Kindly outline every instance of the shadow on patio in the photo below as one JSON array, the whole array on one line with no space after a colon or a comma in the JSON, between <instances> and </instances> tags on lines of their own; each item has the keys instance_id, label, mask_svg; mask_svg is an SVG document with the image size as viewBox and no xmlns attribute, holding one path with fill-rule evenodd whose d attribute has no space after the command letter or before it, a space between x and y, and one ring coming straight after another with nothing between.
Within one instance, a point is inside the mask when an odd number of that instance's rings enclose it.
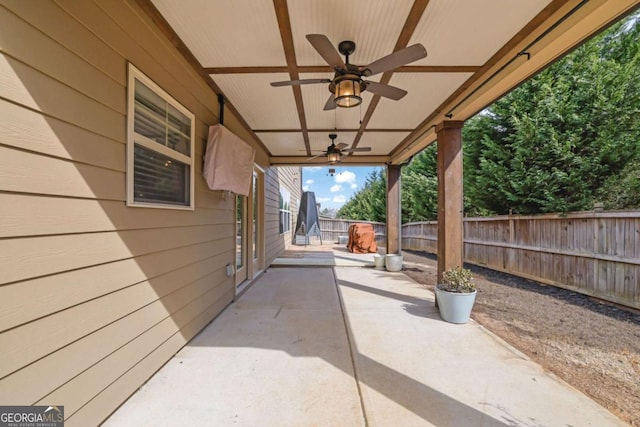
<instances>
[{"instance_id":1,"label":"shadow on patio","mask_svg":"<svg viewBox=\"0 0 640 427\"><path fill-rule=\"evenodd\" d=\"M461 426L622 425L617 419L589 399L543 372L539 367L505 345L476 324L454 325L441 321L433 303L433 294L402 274L355 267L307 268L270 268L262 278L183 349L111 418L106 425L230 425L420 425Z\"/></svg>"}]
</instances>

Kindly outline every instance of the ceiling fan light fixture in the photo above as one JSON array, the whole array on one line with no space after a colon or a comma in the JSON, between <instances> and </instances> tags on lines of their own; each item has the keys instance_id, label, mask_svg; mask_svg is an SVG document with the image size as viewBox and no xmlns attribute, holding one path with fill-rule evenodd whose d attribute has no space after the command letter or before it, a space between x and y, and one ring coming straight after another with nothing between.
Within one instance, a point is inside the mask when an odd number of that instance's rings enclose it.
<instances>
[{"instance_id":1,"label":"ceiling fan light fixture","mask_svg":"<svg viewBox=\"0 0 640 427\"><path fill-rule=\"evenodd\" d=\"M331 165L333 165L339 162L340 160L340 153L338 152L330 152L327 154L328 162Z\"/></svg>"},{"instance_id":2,"label":"ceiling fan light fixture","mask_svg":"<svg viewBox=\"0 0 640 427\"><path fill-rule=\"evenodd\" d=\"M361 85L359 80L355 79L347 78L336 83L335 88L335 102L336 106L346 108L354 107L362 103L361 92Z\"/></svg>"}]
</instances>

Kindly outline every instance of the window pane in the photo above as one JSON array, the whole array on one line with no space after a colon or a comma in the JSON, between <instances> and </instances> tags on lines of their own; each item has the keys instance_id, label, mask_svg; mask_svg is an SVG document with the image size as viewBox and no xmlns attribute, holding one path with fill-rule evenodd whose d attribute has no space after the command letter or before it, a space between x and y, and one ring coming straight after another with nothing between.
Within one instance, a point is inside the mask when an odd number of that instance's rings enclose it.
<instances>
[{"instance_id":1,"label":"window pane","mask_svg":"<svg viewBox=\"0 0 640 427\"><path fill-rule=\"evenodd\" d=\"M191 120L186 116L155 93L141 82L136 79L135 98L135 110L134 131L156 142L188 156L191 156L190 150Z\"/></svg>"},{"instance_id":2,"label":"window pane","mask_svg":"<svg viewBox=\"0 0 640 427\"><path fill-rule=\"evenodd\" d=\"M237 270L241 269L244 265L244 246L245 242L244 233L244 201L243 196L238 195L236 198L236 268Z\"/></svg>"},{"instance_id":3,"label":"window pane","mask_svg":"<svg viewBox=\"0 0 640 427\"><path fill-rule=\"evenodd\" d=\"M166 132L166 127L164 124L166 121L166 102L142 83L136 79L135 96L135 112L134 131L147 137L165 146Z\"/></svg>"},{"instance_id":4,"label":"window pane","mask_svg":"<svg viewBox=\"0 0 640 427\"><path fill-rule=\"evenodd\" d=\"M280 219L280 223L279 230L281 234L287 232L291 229L290 220L291 199L291 195L289 191L284 188L279 188L279 199Z\"/></svg>"},{"instance_id":5,"label":"window pane","mask_svg":"<svg viewBox=\"0 0 640 427\"><path fill-rule=\"evenodd\" d=\"M191 122L189 118L171 105L169 105L168 118L168 141L169 147L183 154L190 156L190 146Z\"/></svg>"},{"instance_id":6,"label":"window pane","mask_svg":"<svg viewBox=\"0 0 640 427\"><path fill-rule=\"evenodd\" d=\"M253 174L253 227L253 258L256 259L258 258L258 246L257 242L258 238L258 232L257 228L259 221L258 203L257 184L257 176L255 172Z\"/></svg>"},{"instance_id":7,"label":"window pane","mask_svg":"<svg viewBox=\"0 0 640 427\"><path fill-rule=\"evenodd\" d=\"M140 202L157 202L189 206L189 166L151 150L136 144L134 150L134 200Z\"/></svg>"},{"instance_id":8,"label":"window pane","mask_svg":"<svg viewBox=\"0 0 640 427\"><path fill-rule=\"evenodd\" d=\"M182 134L169 129L167 136L167 146L175 151L179 152L186 155L190 155L190 138Z\"/></svg>"}]
</instances>

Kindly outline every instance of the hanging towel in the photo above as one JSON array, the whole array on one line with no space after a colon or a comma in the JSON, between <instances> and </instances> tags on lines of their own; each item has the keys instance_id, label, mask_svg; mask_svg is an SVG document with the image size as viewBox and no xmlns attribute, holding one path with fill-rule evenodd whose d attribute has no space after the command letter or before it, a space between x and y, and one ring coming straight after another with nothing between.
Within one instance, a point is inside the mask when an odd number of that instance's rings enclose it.
<instances>
[{"instance_id":1,"label":"hanging towel","mask_svg":"<svg viewBox=\"0 0 640 427\"><path fill-rule=\"evenodd\" d=\"M245 142L222 125L210 125L204 161L203 174L210 190L226 190L240 195L249 196L252 180L255 149Z\"/></svg>"}]
</instances>

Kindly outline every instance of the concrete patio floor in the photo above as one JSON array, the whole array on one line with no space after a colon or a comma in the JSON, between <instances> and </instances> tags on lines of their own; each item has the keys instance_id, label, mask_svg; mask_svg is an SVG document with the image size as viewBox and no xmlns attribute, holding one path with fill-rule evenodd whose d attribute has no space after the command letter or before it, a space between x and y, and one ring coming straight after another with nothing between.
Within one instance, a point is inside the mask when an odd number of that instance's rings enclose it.
<instances>
[{"instance_id":1,"label":"concrete patio floor","mask_svg":"<svg viewBox=\"0 0 640 427\"><path fill-rule=\"evenodd\" d=\"M369 267L315 267L310 255L303 267L270 268L253 286L187 345L117 411L106 421L105 426L168 426L187 425L210 426L529 426L621 426L626 425L586 396L545 372L537 365L474 322L463 325L448 324L439 318L432 293L403 274L376 270ZM360 259L363 265L372 263L372 255L350 256L346 258ZM321 259L332 258L326 254L315 256ZM339 249L332 257L344 255Z\"/></svg>"}]
</instances>

